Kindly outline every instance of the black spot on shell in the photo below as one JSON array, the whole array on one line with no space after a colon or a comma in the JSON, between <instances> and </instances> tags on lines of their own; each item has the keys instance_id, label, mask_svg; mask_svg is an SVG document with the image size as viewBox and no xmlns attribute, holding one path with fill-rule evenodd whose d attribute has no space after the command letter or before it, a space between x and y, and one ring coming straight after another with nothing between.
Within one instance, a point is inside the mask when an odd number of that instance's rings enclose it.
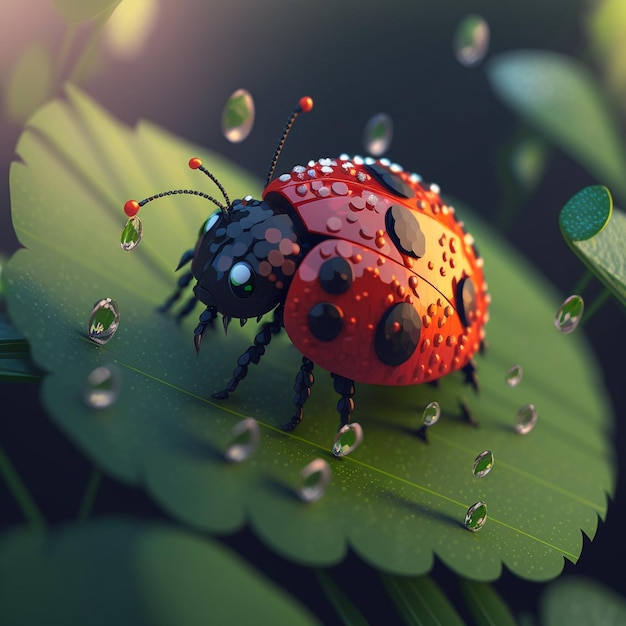
<instances>
[{"instance_id":1,"label":"black spot on shell","mask_svg":"<svg viewBox=\"0 0 626 626\"><path fill-rule=\"evenodd\" d=\"M473 315L476 310L476 292L474 283L470 277L466 277L459 282L456 293L457 307L462 323L467 327L471 324Z\"/></svg>"},{"instance_id":2,"label":"black spot on shell","mask_svg":"<svg viewBox=\"0 0 626 626\"><path fill-rule=\"evenodd\" d=\"M319 277L320 284L323 290L331 294L341 294L348 291L353 281L353 274L351 266L346 259L339 257L335 257L325 261L320 268Z\"/></svg>"},{"instance_id":3,"label":"black spot on shell","mask_svg":"<svg viewBox=\"0 0 626 626\"><path fill-rule=\"evenodd\" d=\"M343 312L335 305L331 303L318 303L312 307L308 314L308 325L311 332L315 338L321 341L331 341L339 335L343 326Z\"/></svg>"},{"instance_id":4,"label":"black spot on shell","mask_svg":"<svg viewBox=\"0 0 626 626\"><path fill-rule=\"evenodd\" d=\"M425 253L426 239L420 227L416 212L409 209L401 205L392 205L387 211L385 217L385 221L387 232L398 249L403 253L414 258L421 258Z\"/></svg>"},{"instance_id":5,"label":"black spot on shell","mask_svg":"<svg viewBox=\"0 0 626 626\"><path fill-rule=\"evenodd\" d=\"M420 339L421 323L419 315L413 305L403 302L391 306L384 314L377 326L375 337L375 350L380 361L386 365L397 366L407 361L417 348Z\"/></svg>"},{"instance_id":6,"label":"black spot on shell","mask_svg":"<svg viewBox=\"0 0 626 626\"><path fill-rule=\"evenodd\" d=\"M365 165L365 169L373 178L379 182L395 195L406 198L411 198L415 195L411 186L402 180L399 175L391 171L386 167L377 163L369 165Z\"/></svg>"}]
</instances>

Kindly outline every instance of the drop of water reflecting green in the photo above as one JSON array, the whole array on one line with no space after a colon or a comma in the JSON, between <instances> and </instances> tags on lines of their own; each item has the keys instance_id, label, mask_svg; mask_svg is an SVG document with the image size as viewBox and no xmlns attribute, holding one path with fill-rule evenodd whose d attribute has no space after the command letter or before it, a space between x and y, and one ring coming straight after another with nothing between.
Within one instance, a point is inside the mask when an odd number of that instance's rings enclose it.
<instances>
[{"instance_id":1,"label":"drop of water reflecting green","mask_svg":"<svg viewBox=\"0 0 626 626\"><path fill-rule=\"evenodd\" d=\"M363 431L359 423L354 422L344 425L338 432L335 438L333 448L333 454L338 457L342 457L347 455L354 451L359 446L363 439Z\"/></svg>"},{"instance_id":2,"label":"drop of water reflecting green","mask_svg":"<svg viewBox=\"0 0 626 626\"><path fill-rule=\"evenodd\" d=\"M515 387L519 385L522 380L523 374L523 370L521 365L517 364L509 369L505 377L506 384L510 387Z\"/></svg>"},{"instance_id":3,"label":"drop of water reflecting green","mask_svg":"<svg viewBox=\"0 0 626 626\"><path fill-rule=\"evenodd\" d=\"M225 460L235 463L239 463L249 458L256 450L258 446L260 438L260 429L256 420L252 418L246 418L235 424L231 431L232 439L224 453Z\"/></svg>"},{"instance_id":4,"label":"drop of water reflecting green","mask_svg":"<svg viewBox=\"0 0 626 626\"><path fill-rule=\"evenodd\" d=\"M437 401L433 401L426 406L423 413L423 424L429 427L433 425L437 422L440 417L441 411L440 406Z\"/></svg>"},{"instance_id":5,"label":"drop of water reflecting green","mask_svg":"<svg viewBox=\"0 0 626 626\"><path fill-rule=\"evenodd\" d=\"M389 148L393 134L393 124L389 115L385 113L378 113L370 118L365 127L363 138L364 149L371 155L375 157L383 155Z\"/></svg>"},{"instance_id":6,"label":"drop of water reflecting green","mask_svg":"<svg viewBox=\"0 0 626 626\"><path fill-rule=\"evenodd\" d=\"M119 307L116 301L110 298L104 298L96 303L90 315L88 323L88 337L93 341L101 345L106 344L114 335L118 328L120 319Z\"/></svg>"},{"instance_id":7,"label":"drop of water reflecting green","mask_svg":"<svg viewBox=\"0 0 626 626\"><path fill-rule=\"evenodd\" d=\"M122 249L126 251L131 251L138 245L142 237L142 222L138 216L134 216L129 218L122 232L120 241Z\"/></svg>"},{"instance_id":8,"label":"drop of water reflecting green","mask_svg":"<svg viewBox=\"0 0 626 626\"><path fill-rule=\"evenodd\" d=\"M515 418L514 429L520 434L526 434L533 430L537 421L538 413L536 407L531 403L529 403L520 408Z\"/></svg>"},{"instance_id":9,"label":"drop of water reflecting green","mask_svg":"<svg viewBox=\"0 0 626 626\"><path fill-rule=\"evenodd\" d=\"M487 506L485 502L479 501L469 507L465 516L464 524L467 529L474 532L479 530L483 527L487 520Z\"/></svg>"},{"instance_id":10,"label":"drop of water reflecting green","mask_svg":"<svg viewBox=\"0 0 626 626\"><path fill-rule=\"evenodd\" d=\"M493 467L495 459L493 454L490 450L485 450L478 455L475 459L472 470L475 477L481 478L485 476L490 472Z\"/></svg>"},{"instance_id":11,"label":"drop of water reflecting green","mask_svg":"<svg viewBox=\"0 0 626 626\"><path fill-rule=\"evenodd\" d=\"M554 322L556 329L565 334L573 332L578 326L582 318L584 310L584 302L581 296L575 295L571 295L560 306L555 316Z\"/></svg>"},{"instance_id":12,"label":"drop of water reflecting green","mask_svg":"<svg viewBox=\"0 0 626 626\"><path fill-rule=\"evenodd\" d=\"M321 458L317 458L303 468L300 475L301 484L298 490L298 495L301 500L305 502L315 502L322 498L326 491L332 477L331 468L327 461Z\"/></svg>"},{"instance_id":13,"label":"drop of water reflecting green","mask_svg":"<svg viewBox=\"0 0 626 626\"><path fill-rule=\"evenodd\" d=\"M228 99L222 112L221 125L223 135L229 141L235 143L241 142L247 138L253 128L255 116L255 108L253 99L250 93L244 89L237 89Z\"/></svg>"},{"instance_id":14,"label":"drop of water reflecting green","mask_svg":"<svg viewBox=\"0 0 626 626\"><path fill-rule=\"evenodd\" d=\"M457 28L454 39L454 51L456 59L463 65L467 67L471 67L482 61L488 51L490 36L490 32L489 25L482 16L472 14L464 18Z\"/></svg>"},{"instance_id":15,"label":"drop of water reflecting green","mask_svg":"<svg viewBox=\"0 0 626 626\"><path fill-rule=\"evenodd\" d=\"M99 409L107 408L116 402L119 396L121 384L121 373L118 367L112 363L98 367L89 373L84 390L84 398L85 402L89 407Z\"/></svg>"}]
</instances>

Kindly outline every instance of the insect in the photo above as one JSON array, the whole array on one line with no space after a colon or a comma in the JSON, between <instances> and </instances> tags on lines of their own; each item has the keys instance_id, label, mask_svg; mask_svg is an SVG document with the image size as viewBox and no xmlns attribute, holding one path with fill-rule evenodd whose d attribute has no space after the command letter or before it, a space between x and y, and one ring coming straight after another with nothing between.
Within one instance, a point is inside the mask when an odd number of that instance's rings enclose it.
<instances>
[{"instance_id":1,"label":"insect","mask_svg":"<svg viewBox=\"0 0 626 626\"><path fill-rule=\"evenodd\" d=\"M481 259L471 236L440 197L438 188L385 159L342 156L311 161L273 179L278 157L296 117L314 106L311 98L302 98L287 122L271 161L261 201L248 196L231 202L221 183L194 158L188 164L213 179L224 200L190 190L167 191L138 202L130 199L123 208L132 221L141 206L164 195L192 193L208 199L217 207L201 227L195 250L184 253L178 269L191 262L191 268L179 281L177 289L161 308L167 311L181 296L182 291L195 277L194 296L181 310L179 318L190 313L199 299L206 307L193 334L197 351L205 331L221 313L225 331L233 317L243 323L272 311L272 320L262 323L252 345L238 358L230 381L212 397L225 400L245 378L251 364L258 364L273 336L284 330L303 357L294 385L294 415L282 427L291 431L303 418L303 408L312 391L314 364L331 372L338 398L339 426L349 423L354 406L355 382L397 386L432 382L453 371L463 370L467 382L478 388L473 357L482 347L489 300Z\"/></svg>"}]
</instances>

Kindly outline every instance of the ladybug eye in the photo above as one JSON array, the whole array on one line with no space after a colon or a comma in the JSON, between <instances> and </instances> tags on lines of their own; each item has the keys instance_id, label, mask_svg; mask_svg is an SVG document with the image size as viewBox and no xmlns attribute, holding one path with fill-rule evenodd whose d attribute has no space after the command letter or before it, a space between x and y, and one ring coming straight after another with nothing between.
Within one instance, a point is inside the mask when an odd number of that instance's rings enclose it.
<instances>
[{"instance_id":1,"label":"ladybug eye","mask_svg":"<svg viewBox=\"0 0 626 626\"><path fill-rule=\"evenodd\" d=\"M253 295L256 288L256 275L248 263L244 262L237 262L231 269L229 275L229 282L232 293L239 298L248 298Z\"/></svg>"},{"instance_id":2,"label":"ladybug eye","mask_svg":"<svg viewBox=\"0 0 626 626\"><path fill-rule=\"evenodd\" d=\"M219 219L220 211L216 211L206 219L199 231L199 237L203 236L207 232L208 232L217 221Z\"/></svg>"}]
</instances>

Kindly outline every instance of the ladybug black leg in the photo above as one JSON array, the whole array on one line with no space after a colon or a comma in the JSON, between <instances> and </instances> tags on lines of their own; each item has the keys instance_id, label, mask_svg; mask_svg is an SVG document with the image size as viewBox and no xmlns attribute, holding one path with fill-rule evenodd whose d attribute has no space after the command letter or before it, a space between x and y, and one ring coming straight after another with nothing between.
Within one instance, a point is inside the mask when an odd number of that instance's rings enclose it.
<instances>
[{"instance_id":1,"label":"ladybug black leg","mask_svg":"<svg viewBox=\"0 0 626 626\"><path fill-rule=\"evenodd\" d=\"M302 421L303 413L303 407L310 396L312 386L314 382L314 378L313 374L314 362L303 356L301 366L294 383L294 396L293 401L296 408L296 412L289 422L282 425L283 431L291 431Z\"/></svg>"},{"instance_id":2,"label":"ladybug black leg","mask_svg":"<svg viewBox=\"0 0 626 626\"><path fill-rule=\"evenodd\" d=\"M175 302L177 302L181 295L182 291L189 283L193 277L191 270L182 275L177 282L177 289L161 306L157 308L158 312L163 313L167 312ZM177 271L193 260L195 252L192 248L184 252L175 271ZM186 315L179 314L176 321L180 321L180 318Z\"/></svg>"},{"instance_id":3,"label":"ladybug black leg","mask_svg":"<svg viewBox=\"0 0 626 626\"><path fill-rule=\"evenodd\" d=\"M192 296L181 309L177 314L175 319L177 323L179 323L192 312L198 303L198 299L194 296Z\"/></svg>"},{"instance_id":4,"label":"ladybug black leg","mask_svg":"<svg viewBox=\"0 0 626 626\"><path fill-rule=\"evenodd\" d=\"M355 391L354 381L336 374L331 374L335 391L342 396L337 404L337 409L339 413L340 421L339 429L340 428L349 423L351 413L354 409L355 404L353 398Z\"/></svg>"},{"instance_id":5,"label":"ladybug black leg","mask_svg":"<svg viewBox=\"0 0 626 626\"><path fill-rule=\"evenodd\" d=\"M467 365L462 368L463 373L465 374L465 378L464 382L470 384L478 394L479 390L478 377L476 371L476 366L473 360L470 360Z\"/></svg>"},{"instance_id":6,"label":"ladybug black leg","mask_svg":"<svg viewBox=\"0 0 626 626\"><path fill-rule=\"evenodd\" d=\"M489 348L489 344L487 340L483 339L480 344L479 351L479 352L483 357L485 355Z\"/></svg>"},{"instance_id":7,"label":"ladybug black leg","mask_svg":"<svg viewBox=\"0 0 626 626\"><path fill-rule=\"evenodd\" d=\"M194 343L197 353L199 353L202 337L208 326L212 325L217 315L217 310L215 306L210 306L200 315L199 322L194 331Z\"/></svg>"},{"instance_id":8,"label":"ladybug black leg","mask_svg":"<svg viewBox=\"0 0 626 626\"><path fill-rule=\"evenodd\" d=\"M193 278L193 273L189 271L180 276L177 282L177 288L167 299L164 303L157 308L158 313L165 313L180 299L182 292L189 284Z\"/></svg>"},{"instance_id":9,"label":"ladybug black leg","mask_svg":"<svg viewBox=\"0 0 626 626\"><path fill-rule=\"evenodd\" d=\"M238 385L245 377L248 371L248 367L250 363L257 364L264 353L266 346L270 343L272 335L277 334L281 330L283 323L283 308L281 304L274 311L273 321L263 324L260 331L256 336L254 340L254 345L249 348L239 357L231 379L225 389L211 394L214 399L224 399L228 398L229 394L235 391Z\"/></svg>"},{"instance_id":10,"label":"ladybug black leg","mask_svg":"<svg viewBox=\"0 0 626 626\"><path fill-rule=\"evenodd\" d=\"M472 426L479 426L478 422L471 411L465 399L461 399L459 402L459 407L461 411L462 419Z\"/></svg>"}]
</instances>

